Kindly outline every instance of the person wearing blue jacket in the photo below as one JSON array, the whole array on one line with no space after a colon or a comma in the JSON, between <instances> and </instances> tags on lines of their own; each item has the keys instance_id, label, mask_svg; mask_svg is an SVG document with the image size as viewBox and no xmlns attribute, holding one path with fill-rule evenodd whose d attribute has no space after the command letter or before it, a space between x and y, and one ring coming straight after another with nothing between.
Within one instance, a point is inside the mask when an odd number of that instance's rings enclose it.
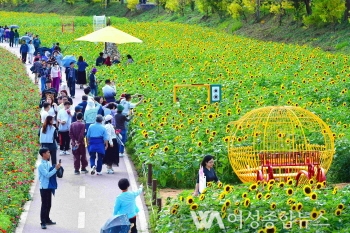
<instances>
[{"instance_id":1,"label":"person wearing blue jacket","mask_svg":"<svg viewBox=\"0 0 350 233\"><path fill-rule=\"evenodd\" d=\"M11 28L9 35L9 46L12 47L13 47L14 43L15 34L13 30L13 28Z\"/></svg>"},{"instance_id":2,"label":"person wearing blue jacket","mask_svg":"<svg viewBox=\"0 0 350 233\"><path fill-rule=\"evenodd\" d=\"M75 98L75 86L77 79L77 71L74 67L75 63L73 62L71 62L69 67L68 67L65 69L67 85L68 85L71 98Z\"/></svg>"},{"instance_id":3,"label":"person wearing blue jacket","mask_svg":"<svg viewBox=\"0 0 350 233\"><path fill-rule=\"evenodd\" d=\"M25 64L27 59L27 54L29 50L29 48L25 41L22 41L22 45L20 47L20 51L22 62L23 63Z\"/></svg>"},{"instance_id":4,"label":"person wearing blue jacket","mask_svg":"<svg viewBox=\"0 0 350 233\"><path fill-rule=\"evenodd\" d=\"M54 189L53 189L49 187L50 179L52 176L56 175L56 173L61 166L60 162L52 169L49 161L50 159L50 151L48 148L44 147L39 150L39 154L41 155L42 159L40 164L38 167L39 179L40 183L41 207L40 215L41 223L41 228L43 229L47 229L47 225L55 225L56 223L51 220L49 216L50 214L52 195Z\"/></svg>"}]
</instances>

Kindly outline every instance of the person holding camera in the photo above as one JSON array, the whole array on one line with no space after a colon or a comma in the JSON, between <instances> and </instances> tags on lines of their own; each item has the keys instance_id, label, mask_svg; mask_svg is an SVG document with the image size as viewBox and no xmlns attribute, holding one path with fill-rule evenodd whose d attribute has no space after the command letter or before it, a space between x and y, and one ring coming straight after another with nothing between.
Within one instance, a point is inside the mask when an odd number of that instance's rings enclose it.
<instances>
[{"instance_id":1,"label":"person holding camera","mask_svg":"<svg viewBox=\"0 0 350 233\"><path fill-rule=\"evenodd\" d=\"M122 99L120 103L124 108L123 112L121 113L124 114L126 116L131 115L130 112L130 111L143 102L144 98L144 96L139 94L136 94L133 96L130 94L125 94L125 99ZM139 102L135 103L132 103L131 101L133 97L138 97L139 98Z\"/></svg>"},{"instance_id":2,"label":"person holding camera","mask_svg":"<svg viewBox=\"0 0 350 233\"><path fill-rule=\"evenodd\" d=\"M49 161L50 159L50 151L48 148L44 147L39 149L39 153L43 159L38 167L39 179L40 183L41 207L40 215L41 223L41 228L43 229L47 229L47 225L55 225L56 223L51 220L49 216L51 207L52 194L57 187L50 187L50 183L51 177L53 177L60 168L61 164L59 163L53 167L52 168Z\"/></svg>"}]
</instances>

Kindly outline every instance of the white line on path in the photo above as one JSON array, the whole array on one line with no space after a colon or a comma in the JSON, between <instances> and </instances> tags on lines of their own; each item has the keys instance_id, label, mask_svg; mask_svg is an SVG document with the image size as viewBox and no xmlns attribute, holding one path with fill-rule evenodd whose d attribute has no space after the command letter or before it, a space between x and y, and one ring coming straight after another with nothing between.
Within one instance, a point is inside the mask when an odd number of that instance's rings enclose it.
<instances>
[{"instance_id":1,"label":"white line on path","mask_svg":"<svg viewBox=\"0 0 350 233\"><path fill-rule=\"evenodd\" d=\"M144 210L141 198L139 195L136 199L136 203L139 208L140 211L137 218L139 220L140 224L140 231L144 233L148 233L148 229L146 216ZM123 157L125 162L127 172L128 172L129 179L132 190L136 190L138 188L133 172L128 156L125 156Z\"/></svg>"},{"instance_id":2,"label":"white line on path","mask_svg":"<svg viewBox=\"0 0 350 233\"><path fill-rule=\"evenodd\" d=\"M80 186L79 189L79 198L85 198L85 186Z\"/></svg>"},{"instance_id":3,"label":"white line on path","mask_svg":"<svg viewBox=\"0 0 350 233\"><path fill-rule=\"evenodd\" d=\"M78 217L78 228L85 228L85 212L79 212Z\"/></svg>"}]
</instances>

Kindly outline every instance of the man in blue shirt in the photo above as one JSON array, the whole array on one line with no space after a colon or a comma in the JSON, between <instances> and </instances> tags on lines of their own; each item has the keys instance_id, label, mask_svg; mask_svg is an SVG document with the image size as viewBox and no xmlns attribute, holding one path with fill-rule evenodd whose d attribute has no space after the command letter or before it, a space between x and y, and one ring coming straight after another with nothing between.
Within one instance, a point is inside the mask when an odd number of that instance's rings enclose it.
<instances>
[{"instance_id":1,"label":"man in blue shirt","mask_svg":"<svg viewBox=\"0 0 350 233\"><path fill-rule=\"evenodd\" d=\"M105 150L107 149L108 145L108 137L106 128L102 125L103 117L102 115L97 115L96 118L96 123L90 125L86 136L87 137L88 149L90 156L91 175L94 175L96 170L97 171L97 175L102 175L102 161L105 154ZM97 163L97 168L95 164L96 157L96 152L98 156Z\"/></svg>"},{"instance_id":2,"label":"man in blue shirt","mask_svg":"<svg viewBox=\"0 0 350 233\"><path fill-rule=\"evenodd\" d=\"M55 176L57 171L61 166L60 162L51 170L50 171L51 166L49 161L50 159L50 152L48 148L44 147L39 150L39 154L42 156L42 160L38 168L40 185L40 193L42 202L41 207L40 217L41 221L41 228L43 229L47 229L46 225L55 225L56 223L51 220L49 216L51 207L51 202L53 189L49 187L50 177Z\"/></svg>"},{"instance_id":3,"label":"man in blue shirt","mask_svg":"<svg viewBox=\"0 0 350 233\"><path fill-rule=\"evenodd\" d=\"M41 42L39 38L39 34L38 36L37 34L33 40L33 44L35 48L35 52L34 55L37 55L39 48L41 44Z\"/></svg>"}]
</instances>

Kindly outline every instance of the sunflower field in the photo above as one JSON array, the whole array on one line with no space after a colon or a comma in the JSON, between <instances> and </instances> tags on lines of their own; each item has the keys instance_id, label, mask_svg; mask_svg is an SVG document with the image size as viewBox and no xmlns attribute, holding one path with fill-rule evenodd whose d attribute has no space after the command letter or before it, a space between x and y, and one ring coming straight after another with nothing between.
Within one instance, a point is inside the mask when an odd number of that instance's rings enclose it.
<instances>
[{"instance_id":1,"label":"sunflower field","mask_svg":"<svg viewBox=\"0 0 350 233\"><path fill-rule=\"evenodd\" d=\"M158 232L179 233L184 232L208 232L212 233L223 232L247 232L266 233L289 232L305 232L310 233L315 232L319 233L328 232L347 232L350 227L349 201L350 185L340 190L336 187L325 186L325 183L317 183L313 180L303 187L295 187L295 180L290 178L283 182L276 182L273 179L268 182L238 185L239 186L225 185L222 183L208 183L207 188L197 197L193 197L189 191L185 191L178 196L178 198L170 200L165 207L161 210L155 231Z\"/></svg>"},{"instance_id":2,"label":"sunflower field","mask_svg":"<svg viewBox=\"0 0 350 233\"><path fill-rule=\"evenodd\" d=\"M221 181L233 183L238 181L229 163L227 156L227 144L231 130L227 125L249 111L262 106L289 105L303 107L313 112L330 125L336 139L336 154L327 180L334 182L350 181L350 174L347 168L349 164L349 100L349 59L348 55L327 53L317 48L258 41L218 32L212 29L195 26L164 22L142 23L130 22L126 19L112 17L112 25L143 40L143 44L123 44L118 47L123 57L122 64L109 67L98 67L97 78L100 82L99 88L103 87L105 78L117 82L117 94L126 93L137 93L145 95L145 102L136 108L135 116L130 126L128 146L134 162L139 167L147 163L153 163L154 176L163 187L193 187L202 156L209 153L215 156L216 164L215 168ZM20 35L27 31L40 35L43 46L51 47L52 43L59 42L64 55L82 55L92 68L98 55L103 49L103 44L77 41L73 40L92 31L92 17L74 17L75 29L74 33L61 33L61 17L54 14L41 14L0 12L2 24L19 24ZM184 88L177 91L179 102L173 103L173 88L174 84L222 84L222 102L208 105L206 88ZM135 63L126 66L126 54L133 55Z\"/></svg>"}]
</instances>

